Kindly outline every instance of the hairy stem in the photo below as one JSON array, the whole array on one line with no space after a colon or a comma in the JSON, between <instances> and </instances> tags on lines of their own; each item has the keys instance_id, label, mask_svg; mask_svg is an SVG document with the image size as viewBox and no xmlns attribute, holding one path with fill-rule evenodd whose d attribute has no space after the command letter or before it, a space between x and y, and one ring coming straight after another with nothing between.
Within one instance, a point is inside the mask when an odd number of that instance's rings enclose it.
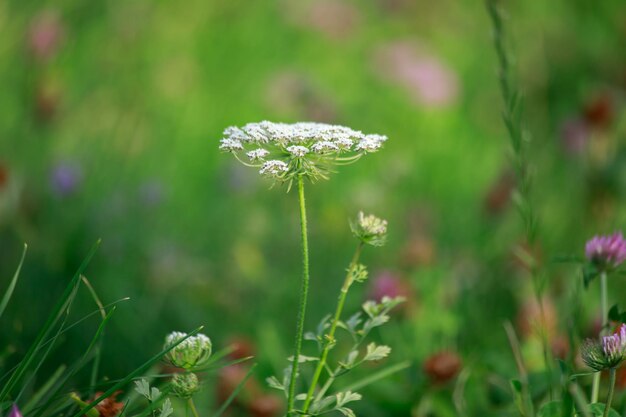
<instances>
[{"instance_id":1,"label":"hairy stem","mask_svg":"<svg viewBox=\"0 0 626 417\"><path fill-rule=\"evenodd\" d=\"M199 417L199 414L195 406L194 402L192 398L189 398L188 403L192 413L194 417Z\"/></svg>"},{"instance_id":2,"label":"hairy stem","mask_svg":"<svg viewBox=\"0 0 626 417\"><path fill-rule=\"evenodd\" d=\"M298 182L297 180L300 211L302 249L302 268L303 268L297 324L292 367L289 386L287 415L293 412L295 397L295 392L299 360L301 350L309 284L309 255L308 246L307 223L304 188L304 180L302 176L298 176Z\"/></svg>"},{"instance_id":3,"label":"hairy stem","mask_svg":"<svg viewBox=\"0 0 626 417\"><path fill-rule=\"evenodd\" d=\"M607 277L606 272L602 272L600 278L601 305L602 323L602 327L600 332L600 336L606 335L608 324L608 313L607 290ZM593 379L591 399L591 403L595 403L598 402L599 394L599 390L601 379L601 372L596 372Z\"/></svg>"},{"instance_id":4,"label":"hairy stem","mask_svg":"<svg viewBox=\"0 0 626 417\"><path fill-rule=\"evenodd\" d=\"M332 323L329 331L326 337L326 342L314 373L302 410L305 415L308 411L316 388L323 369L325 368L327 357L329 352L335 343L334 335L343 310L348 291L353 281L352 275L357 265L364 244L360 242L353 256L341 290L338 302Z\"/></svg>"},{"instance_id":5,"label":"hairy stem","mask_svg":"<svg viewBox=\"0 0 626 417\"><path fill-rule=\"evenodd\" d=\"M502 14L499 8L498 0L486 0L487 9L491 18L494 46L499 66L499 74L500 90L504 106L502 115L512 149L511 161L515 172L519 196L516 200L519 212L525 227L526 240L529 247L528 253L534 296L539 307L541 316L540 337L542 344L545 366L551 379L552 372L550 347L545 326L545 315L543 303L543 291L544 283L537 264L536 258L532 252L537 238L537 219L531 199L531 180L529 175L528 160L525 150L525 138L521 114L521 97L511 79L509 58L506 50L505 35Z\"/></svg>"},{"instance_id":6,"label":"hairy stem","mask_svg":"<svg viewBox=\"0 0 626 417\"><path fill-rule=\"evenodd\" d=\"M616 379L616 367L615 369L614 367L610 369L610 382L609 391L603 415L604 417L608 417L610 409L611 409L611 405L613 398Z\"/></svg>"}]
</instances>

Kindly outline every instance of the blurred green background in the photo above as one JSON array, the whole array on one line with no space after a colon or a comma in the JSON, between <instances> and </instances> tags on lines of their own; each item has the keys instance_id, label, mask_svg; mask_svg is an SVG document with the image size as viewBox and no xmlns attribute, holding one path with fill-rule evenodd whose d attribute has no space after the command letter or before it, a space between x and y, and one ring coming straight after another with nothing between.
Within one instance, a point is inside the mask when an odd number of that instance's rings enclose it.
<instances>
[{"instance_id":1,"label":"blurred green background","mask_svg":"<svg viewBox=\"0 0 626 417\"><path fill-rule=\"evenodd\" d=\"M494 374L510 377L516 371L501 323L510 319L523 334L532 322L532 291L527 271L514 250L524 243L524 229L509 196L516 185L509 162L489 20L482 2L389 0L221 1L1 1L0 5L0 276L5 286L17 265L23 241L29 243L29 252L9 315L0 326L0 360L10 362L27 347L63 287L92 244L100 237L103 243L87 275L105 304L127 296L132 299L120 306L104 341L105 374L113 377L133 368L160 348L165 334L172 330L189 330L203 323L216 348L244 338L255 349L259 380L282 370L292 342L299 281L299 232L296 195L272 184L217 150L224 127L262 120L331 122L390 137L383 150L337 172L330 180L307 187L311 240L312 282L308 328L332 310L354 245L346 221L361 209L389 219L389 244L364 253L371 272L370 282L351 293L346 311L355 311L367 296L389 291L409 296L409 303L377 337L395 348L390 363L410 359L411 369L366 392L366 399L358 410L366 415L454 415L450 385L433 387L423 369L424 360L438 351L457 352L473 380L468 408L478 414L500 407ZM517 78L525 97L525 121L532 137L528 150L533 181L532 199L539 216L539 244L534 248L547 281L547 303L554 307L552 340L562 339L571 324L580 277L576 267L555 265L551 260L558 254L582 255L584 241L594 234L623 229L626 222L626 122L624 100L626 85L626 2L557 0L549 2L502 1ZM58 362L79 354L90 338L79 326L54 355ZM585 294L579 326L590 326L598 312L592 294ZM96 308L85 291L76 308L86 313ZM531 364L538 351L530 336L526 346Z\"/></svg>"}]
</instances>

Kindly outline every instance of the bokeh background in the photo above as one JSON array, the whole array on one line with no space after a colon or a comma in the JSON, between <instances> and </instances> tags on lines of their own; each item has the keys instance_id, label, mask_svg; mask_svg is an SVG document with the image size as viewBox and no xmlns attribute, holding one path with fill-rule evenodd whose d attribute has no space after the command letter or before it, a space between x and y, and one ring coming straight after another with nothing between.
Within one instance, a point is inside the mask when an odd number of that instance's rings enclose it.
<instances>
[{"instance_id":1,"label":"bokeh background","mask_svg":"<svg viewBox=\"0 0 626 417\"><path fill-rule=\"evenodd\" d=\"M217 348L236 342L255 354L259 387L264 377L281 371L291 348L299 282L299 231L296 195L270 184L217 149L223 128L259 120L331 122L390 137L383 150L341 170L329 180L307 187L311 239L312 285L307 327L311 328L332 309L354 246L346 221L361 209L389 219L389 244L364 253L372 278L350 295L346 311L355 311L367 297L402 293L409 301L375 337L395 348L387 364L410 359L411 368L364 392L366 400L356 408L362 415L457 415L452 397L455 381L439 382L425 362L442 352L460 358L466 371L468 414L478 415L507 407L508 379L516 370L501 323L510 319L522 337L530 365L542 362L532 323L537 317L528 271L516 248L525 247L523 226L510 199L515 186L502 114L489 19L482 2L389 0L217 1L5 1L0 2L0 275L7 284L18 261L23 241L30 247L9 316L0 325L0 361L9 362L26 349L67 281L98 237L103 243L86 274L105 303L130 297L117 311L104 343L105 374L114 377L130 370L159 350L166 332L203 326ZM584 241L593 234L623 230L626 223L626 121L624 103L626 84L626 3L620 1L555 0L548 2L502 1L517 80L524 94L533 201L539 217L538 244L530 249L540 261L545 278L550 336L556 353L567 349L567 327L591 328L598 317L595 288L580 296L580 275L577 267L552 263L556 254L582 255ZM79 326L52 355L58 363L81 353L91 336ZM96 307L86 291L78 298L77 312L90 312ZM208 389L200 403L216 401Z\"/></svg>"}]
</instances>

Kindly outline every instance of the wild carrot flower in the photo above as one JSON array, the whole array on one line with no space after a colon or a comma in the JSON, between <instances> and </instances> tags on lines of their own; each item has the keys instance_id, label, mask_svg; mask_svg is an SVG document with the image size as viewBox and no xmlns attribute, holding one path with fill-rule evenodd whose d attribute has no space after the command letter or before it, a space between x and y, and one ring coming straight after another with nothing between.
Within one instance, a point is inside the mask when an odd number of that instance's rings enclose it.
<instances>
[{"instance_id":1,"label":"wild carrot flower","mask_svg":"<svg viewBox=\"0 0 626 417\"><path fill-rule=\"evenodd\" d=\"M210 358L212 350L212 345L210 340L205 334L197 334L186 339L168 352L165 358L172 365L180 368L189 369L203 365ZM177 332L172 332L166 337L165 348L170 347L186 337L187 333Z\"/></svg>"},{"instance_id":2,"label":"wild carrot flower","mask_svg":"<svg viewBox=\"0 0 626 417\"><path fill-rule=\"evenodd\" d=\"M387 221L379 218L373 215L366 215L362 212L359 212L356 221L351 222L351 228L354 235L356 237L364 243L374 246L381 246L385 243L387 231Z\"/></svg>"},{"instance_id":3,"label":"wild carrot flower","mask_svg":"<svg viewBox=\"0 0 626 417\"><path fill-rule=\"evenodd\" d=\"M619 329L612 335L602 337L601 342L590 339L585 340L581 348L582 359L588 366L596 371L601 371L607 369L614 368L621 364L626 358L626 325L621 325Z\"/></svg>"},{"instance_id":4,"label":"wild carrot flower","mask_svg":"<svg viewBox=\"0 0 626 417\"><path fill-rule=\"evenodd\" d=\"M259 123L249 123L241 127L230 127L225 129L223 138L220 143L220 150L233 153L236 158L245 165L259 168L259 174L281 182L289 182L301 175L313 180L327 179L334 165L341 165L356 161L365 154L377 151L387 139L386 136L364 133L342 126L310 122L302 122L291 124L263 121Z\"/></svg>"},{"instance_id":5,"label":"wild carrot flower","mask_svg":"<svg viewBox=\"0 0 626 417\"><path fill-rule=\"evenodd\" d=\"M587 258L592 262L602 267L606 267L613 268L618 266L626 260L626 241L621 232L617 232L612 235L600 236L594 237L586 243L585 252Z\"/></svg>"}]
</instances>

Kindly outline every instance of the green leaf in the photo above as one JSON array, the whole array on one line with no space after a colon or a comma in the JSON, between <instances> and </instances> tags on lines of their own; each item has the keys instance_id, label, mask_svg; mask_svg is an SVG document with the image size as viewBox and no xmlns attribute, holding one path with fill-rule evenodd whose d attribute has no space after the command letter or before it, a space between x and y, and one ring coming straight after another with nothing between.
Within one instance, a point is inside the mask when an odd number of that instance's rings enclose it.
<instances>
[{"instance_id":1,"label":"green leaf","mask_svg":"<svg viewBox=\"0 0 626 417\"><path fill-rule=\"evenodd\" d=\"M7 288L0 304L0 316L1 318L7 305L13 293L24 261L27 250L27 246L25 243L24 246L21 258L17 268Z\"/></svg>"},{"instance_id":2,"label":"green leaf","mask_svg":"<svg viewBox=\"0 0 626 417\"><path fill-rule=\"evenodd\" d=\"M590 409L593 416L603 416L604 414L605 408L605 404L601 403L595 403L590 405ZM620 417L620 415L618 412L611 408L609 411L608 416L611 417Z\"/></svg>"},{"instance_id":3,"label":"green leaf","mask_svg":"<svg viewBox=\"0 0 626 417\"><path fill-rule=\"evenodd\" d=\"M363 360L366 361L375 361L380 360L386 358L390 353L392 349L388 346L382 345L378 346L374 343L370 343L367 347L367 351Z\"/></svg>"},{"instance_id":4,"label":"green leaf","mask_svg":"<svg viewBox=\"0 0 626 417\"><path fill-rule=\"evenodd\" d=\"M342 407L349 402L358 401L362 399L362 395L358 393L347 390L344 394L344 392L340 392L335 395L337 407Z\"/></svg>"},{"instance_id":5,"label":"green leaf","mask_svg":"<svg viewBox=\"0 0 626 417\"><path fill-rule=\"evenodd\" d=\"M275 376L271 376L271 377L266 378L266 382L270 388L271 388L284 391L285 387Z\"/></svg>"},{"instance_id":6,"label":"green leaf","mask_svg":"<svg viewBox=\"0 0 626 417\"><path fill-rule=\"evenodd\" d=\"M159 417L169 417L173 412L174 411L172 407L171 402L169 398L166 398L164 402L161 409Z\"/></svg>"},{"instance_id":7,"label":"green leaf","mask_svg":"<svg viewBox=\"0 0 626 417\"><path fill-rule=\"evenodd\" d=\"M539 409L538 413L538 417L562 417L562 412L563 406L562 402L557 400L558 401L552 401L545 404Z\"/></svg>"},{"instance_id":8,"label":"green leaf","mask_svg":"<svg viewBox=\"0 0 626 417\"><path fill-rule=\"evenodd\" d=\"M323 398L319 401L314 401L311 406L309 410L311 414L319 414L336 401L336 397L331 395Z\"/></svg>"},{"instance_id":9,"label":"green leaf","mask_svg":"<svg viewBox=\"0 0 626 417\"><path fill-rule=\"evenodd\" d=\"M150 387L148 381L143 378L135 382L135 389L137 392L148 400L151 400L150 391Z\"/></svg>"},{"instance_id":10,"label":"green leaf","mask_svg":"<svg viewBox=\"0 0 626 417\"><path fill-rule=\"evenodd\" d=\"M600 272L597 267L593 264L592 263L588 263L583 266L583 278L584 288L588 288L589 283L593 281L598 275L599 277Z\"/></svg>"},{"instance_id":11,"label":"green leaf","mask_svg":"<svg viewBox=\"0 0 626 417\"><path fill-rule=\"evenodd\" d=\"M353 410L350 409L345 407L341 407L343 408L339 408L336 410L340 412L346 417L356 417L356 416Z\"/></svg>"},{"instance_id":12,"label":"green leaf","mask_svg":"<svg viewBox=\"0 0 626 417\"><path fill-rule=\"evenodd\" d=\"M608 315L608 319L611 321L620 321L620 314L618 306L618 304L614 304L609 310Z\"/></svg>"},{"instance_id":13,"label":"green leaf","mask_svg":"<svg viewBox=\"0 0 626 417\"><path fill-rule=\"evenodd\" d=\"M523 388L522 384L519 380L515 379L510 379L510 383L514 396L515 403L519 411L522 416L526 416L526 413L524 405L523 394Z\"/></svg>"}]
</instances>

